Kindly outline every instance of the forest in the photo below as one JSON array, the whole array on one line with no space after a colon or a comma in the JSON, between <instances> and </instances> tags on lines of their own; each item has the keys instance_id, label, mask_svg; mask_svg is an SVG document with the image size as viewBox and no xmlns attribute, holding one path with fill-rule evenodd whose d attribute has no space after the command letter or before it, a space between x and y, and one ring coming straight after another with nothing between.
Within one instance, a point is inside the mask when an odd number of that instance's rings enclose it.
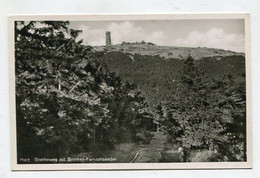
<instances>
[{"instance_id":1,"label":"forest","mask_svg":"<svg viewBox=\"0 0 260 178\"><path fill-rule=\"evenodd\" d=\"M192 56L182 59L165 59L159 56L135 54L132 60L127 53L110 51L102 52L95 51L92 46L84 45L83 41L76 40L81 31L69 28L69 21L16 21L15 26L15 64L16 96L17 162L22 164L21 158L31 158L33 164L34 157L45 158L56 158L71 157L80 155L98 157L109 153L120 157L119 148L135 153L138 145L148 145L160 124L160 131L167 135L167 142L183 148L185 157L184 162L201 161L246 161L246 102L245 57L240 55L227 56L220 58L208 57L196 61ZM129 159L121 161L131 160L134 155L129 155ZM131 144L131 151L125 149Z\"/></svg>"}]
</instances>

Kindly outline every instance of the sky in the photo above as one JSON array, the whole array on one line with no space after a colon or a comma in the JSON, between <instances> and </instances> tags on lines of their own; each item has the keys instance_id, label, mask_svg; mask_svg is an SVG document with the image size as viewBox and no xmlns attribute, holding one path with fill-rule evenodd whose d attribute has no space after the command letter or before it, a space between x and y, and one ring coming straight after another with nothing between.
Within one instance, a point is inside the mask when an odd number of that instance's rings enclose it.
<instances>
[{"instance_id":1,"label":"sky","mask_svg":"<svg viewBox=\"0 0 260 178\"><path fill-rule=\"evenodd\" d=\"M105 45L105 32L110 30L111 34L112 44L118 44L124 42L139 42L143 41L147 42L151 42L161 46L199 47L203 47L223 49L239 52L245 52L245 41L244 20L236 19L198 19L196 20L145 20L123 21L71 21L70 26L72 28L82 30L82 32L77 39L82 39L87 44L94 46L100 46Z\"/></svg>"}]
</instances>

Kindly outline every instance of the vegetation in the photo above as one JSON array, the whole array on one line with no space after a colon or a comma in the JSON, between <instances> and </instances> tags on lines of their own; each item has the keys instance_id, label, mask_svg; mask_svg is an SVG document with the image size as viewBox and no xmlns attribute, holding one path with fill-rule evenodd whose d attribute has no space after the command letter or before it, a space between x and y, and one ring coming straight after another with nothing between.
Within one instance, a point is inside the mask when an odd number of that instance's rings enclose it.
<instances>
[{"instance_id":1,"label":"vegetation","mask_svg":"<svg viewBox=\"0 0 260 178\"><path fill-rule=\"evenodd\" d=\"M219 57L205 57L196 61L191 55L185 59L165 59L158 56L141 55L135 54L132 60L127 53L112 51L103 56L104 61L108 64L109 68L119 74L124 81L130 81L136 84L138 91L142 92L148 102L155 119L162 125L170 136L170 140L179 145L187 149L188 155L187 161L199 160L191 157L196 156L196 152L213 153L212 158L207 158L207 160L222 161L242 161L246 159L246 114L245 73L245 60L243 56L239 55Z\"/></svg>"},{"instance_id":2,"label":"vegetation","mask_svg":"<svg viewBox=\"0 0 260 178\"><path fill-rule=\"evenodd\" d=\"M75 40L80 31L69 29L68 26L69 22L57 21L49 21L39 22L31 21L29 22L15 22L15 47L16 89L18 161L22 158L47 157L63 157L82 152L92 152L97 153L101 150L112 149L118 143L135 141L136 134L143 130L152 129L152 115L147 112L147 104L142 96L133 90L136 86L131 83L124 82L114 73L110 72L99 60L103 53L95 53L90 46L84 46L81 41L78 42Z\"/></svg>"},{"instance_id":3,"label":"vegetation","mask_svg":"<svg viewBox=\"0 0 260 178\"><path fill-rule=\"evenodd\" d=\"M168 103L166 120L164 123L167 127L167 132L171 135L175 142L180 142L183 147L189 150L206 150L210 151L214 150L215 155L211 155L215 158L210 161L244 161L246 158L245 139L246 141L246 131L245 90L241 91L241 88L245 88L245 83L235 83L231 74L226 75L212 80L213 79L208 78L205 72L197 68L194 60L192 57L188 57L185 61L181 76L177 86L176 92Z\"/></svg>"},{"instance_id":4,"label":"vegetation","mask_svg":"<svg viewBox=\"0 0 260 178\"><path fill-rule=\"evenodd\" d=\"M106 63L109 69L117 73L123 81L126 81L137 84L138 91L142 92L150 106L150 110L156 113L155 107L160 104L167 103L170 97L175 94L176 86L180 76L179 72L183 67L185 59L181 58L178 59L174 58L167 59L163 58L158 55L154 56L150 55L146 55L134 54L132 59L128 53L111 51L102 56L103 62ZM233 56L213 57L205 57L199 60L195 60L194 63L198 66L199 70L204 70L208 77L212 79L218 77L222 77L223 74L229 74L229 73L233 76L235 81L243 82L245 80L242 75L245 71L245 60L244 56L238 55Z\"/></svg>"}]
</instances>

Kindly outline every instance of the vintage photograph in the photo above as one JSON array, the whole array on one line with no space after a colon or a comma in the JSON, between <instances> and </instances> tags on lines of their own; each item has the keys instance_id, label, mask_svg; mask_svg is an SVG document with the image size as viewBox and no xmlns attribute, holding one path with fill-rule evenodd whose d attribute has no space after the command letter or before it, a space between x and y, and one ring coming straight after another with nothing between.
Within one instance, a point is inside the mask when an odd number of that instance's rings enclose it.
<instances>
[{"instance_id":1,"label":"vintage photograph","mask_svg":"<svg viewBox=\"0 0 260 178\"><path fill-rule=\"evenodd\" d=\"M18 16L10 17L10 58L11 92L12 153L13 169L50 169L144 169L203 168L251 168L251 139L250 96L248 92L249 83L248 16L244 14L212 15L204 15L135 15L71 16Z\"/></svg>"}]
</instances>

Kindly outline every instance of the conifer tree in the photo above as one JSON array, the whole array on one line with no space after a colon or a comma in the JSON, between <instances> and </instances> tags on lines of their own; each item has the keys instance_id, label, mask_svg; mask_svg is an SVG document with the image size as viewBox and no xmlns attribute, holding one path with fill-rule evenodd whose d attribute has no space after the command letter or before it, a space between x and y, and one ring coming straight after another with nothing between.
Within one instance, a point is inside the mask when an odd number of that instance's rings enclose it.
<instances>
[{"instance_id":1,"label":"conifer tree","mask_svg":"<svg viewBox=\"0 0 260 178\"><path fill-rule=\"evenodd\" d=\"M105 65L100 62L100 57L104 54L93 51L92 47L83 45L81 41L75 40L80 31L68 28L69 22L57 21L35 21L23 22L15 22L15 59L16 91L17 125L17 133L18 157L61 157L86 151L93 152L98 151L98 149L113 148L115 143L121 142L113 132L123 125L127 132L120 132L121 136L129 132L132 139L134 138L136 126L140 124L139 119L146 119L139 111L147 106L142 104L143 100L136 94L130 97L130 92L135 87L130 83L123 83L119 77L109 71Z\"/></svg>"},{"instance_id":2,"label":"conifer tree","mask_svg":"<svg viewBox=\"0 0 260 178\"><path fill-rule=\"evenodd\" d=\"M202 149L213 150L221 155L221 158L215 159L213 160L216 161L220 159L230 161L238 160L241 161L245 160L246 155L245 152L245 124L245 91L238 92L237 88L245 88L245 86L236 87L236 85L231 74L225 75L222 78L211 80L207 77L205 72L199 70L193 58L189 56L184 63L183 69L180 73L180 79L177 85L176 93L168 104L168 113L166 123L168 133L172 136L173 140L179 142L185 148L189 150L195 149L204 150Z\"/></svg>"}]
</instances>

